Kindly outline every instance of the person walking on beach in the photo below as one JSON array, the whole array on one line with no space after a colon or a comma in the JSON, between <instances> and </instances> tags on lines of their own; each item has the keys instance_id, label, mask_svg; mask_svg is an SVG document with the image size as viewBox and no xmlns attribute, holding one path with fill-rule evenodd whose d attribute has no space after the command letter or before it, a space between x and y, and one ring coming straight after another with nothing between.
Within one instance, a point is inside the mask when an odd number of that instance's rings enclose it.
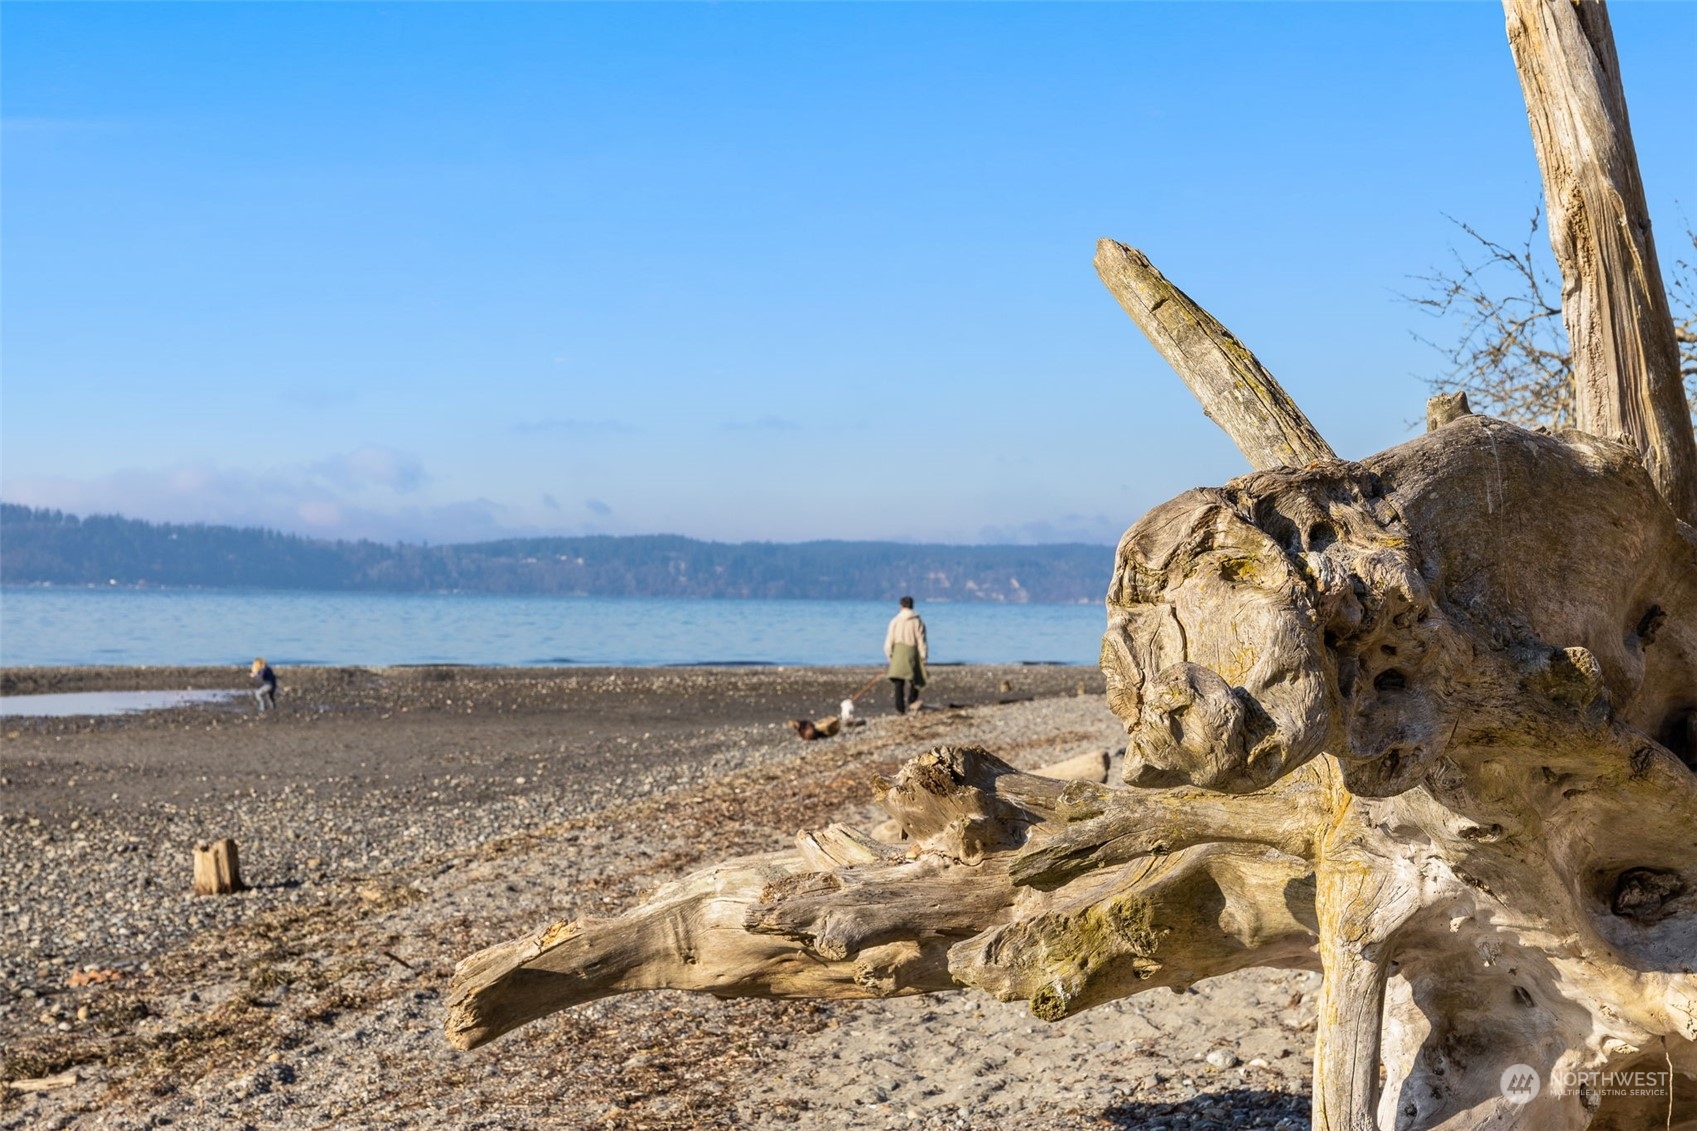
<instances>
[{"instance_id":1,"label":"person walking on beach","mask_svg":"<svg viewBox=\"0 0 1697 1131\"><path fill-rule=\"evenodd\" d=\"M257 684L254 692L260 713L276 707L277 678L273 670L262 656L254 660L250 671L251 677Z\"/></svg>"},{"instance_id":2,"label":"person walking on beach","mask_svg":"<svg viewBox=\"0 0 1697 1131\"><path fill-rule=\"evenodd\" d=\"M921 705L919 692L926 682L927 639L924 622L914 610L914 598L904 595L900 600L900 609L887 628L884 652L889 663L887 674L894 688L894 704L897 714L904 714L911 708L917 711Z\"/></svg>"}]
</instances>

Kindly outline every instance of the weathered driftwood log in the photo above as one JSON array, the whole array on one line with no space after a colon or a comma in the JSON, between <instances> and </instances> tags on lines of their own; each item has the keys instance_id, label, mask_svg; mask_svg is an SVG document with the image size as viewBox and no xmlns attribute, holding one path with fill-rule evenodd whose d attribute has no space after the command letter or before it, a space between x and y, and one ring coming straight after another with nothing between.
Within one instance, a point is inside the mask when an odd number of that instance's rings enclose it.
<instances>
[{"instance_id":1,"label":"weathered driftwood log","mask_svg":"<svg viewBox=\"0 0 1697 1131\"><path fill-rule=\"evenodd\" d=\"M1553 3L1548 0L1504 0L1509 40L1525 96L1532 135L1543 178L1551 242L1563 275L1562 311L1573 358L1577 427L1600 436L1628 435L1640 449L1653 479L1680 519L1697 525L1697 445L1683 388L1678 347L1655 246L1607 10L1601 0Z\"/></svg>"},{"instance_id":2,"label":"weathered driftwood log","mask_svg":"<svg viewBox=\"0 0 1697 1131\"><path fill-rule=\"evenodd\" d=\"M1549 1086L1579 1072L1641 1068L1697 1074L1697 546L1665 506L1630 447L1576 433L1543 435L1470 414L1372 459L1258 473L1156 507L1121 541L1103 657L1111 706L1128 723L1127 787L1055 781L1015 772L980 749L937 749L876 788L910 840L899 848L838 827L802 836L794 853L731 862L667 887L626 919L562 923L462 962L450 1002L449 1039L468 1048L545 1013L610 993L669 986L730 995L868 997L977 986L1051 1020L1152 986L1178 986L1247 966L1321 967L1325 972L1315 1059L1316 1126L1328 1128L1517 1126L1582 1127L1596 1113L1630 1118L1637 1100ZM1502 1071L1530 1064L1546 1085L1528 1105L1511 1106L1498 1089Z\"/></svg>"},{"instance_id":3,"label":"weathered driftwood log","mask_svg":"<svg viewBox=\"0 0 1697 1131\"><path fill-rule=\"evenodd\" d=\"M1190 492L1141 518L1120 543L1102 657L1110 704L1128 728L1123 787L1019 774L981 749L939 748L876 789L906 840L892 845L838 826L800 835L794 852L730 862L666 887L626 918L562 923L462 961L449 1004L449 1040L471 1048L546 1013L613 993L669 986L729 995L872 997L976 986L1052 1019L1156 985L1177 987L1247 966L1319 967L1325 973L1315 1046L1314 1113L1318 1129L1697 1127L1697 822L1697 533L1676 518L1697 515L1697 468L1676 428L1650 342L1667 312L1642 290L1597 290L1627 265L1655 274L1606 21L1596 0L1505 0L1528 101L1539 137L1568 299L1594 308L1571 326L1577 353L1593 354L1597 420L1624 420L1625 443L1576 431L1547 436L1434 404L1427 435L1358 463L1341 462L1244 346L1133 250L1105 240L1097 252L1101 277L1259 471L1220 487ZM1661 1087L1610 1089L1602 1073L1651 1073ZM1550 170L1563 160L1584 166L1571 187ZM1504 1085L1529 1073L1541 1084L1533 1098Z\"/></svg>"},{"instance_id":4,"label":"weathered driftwood log","mask_svg":"<svg viewBox=\"0 0 1697 1131\"><path fill-rule=\"evenodd\" d=\"M886 846L841 825L798 836L797 851L732 861L657 890L644 906L623 919L558 923L536 935L487 950L460 963L449 1011L448 1038L459 1047L474 1047L538 1016L614 993L661 987L705 990L721 996L865 998L928 992L981 984L1004 998L1027 998L1038 1015L1052 1020L1155 984L1178 986L1277 956L1292 966L1313 967L1313 884L1305 861L1258 845L1213 844L1151 855L1077 883L1046 888L1016 881L1009 873L1037 827L1063 831L1073 810L1096 811L1107 788L1020 774L981 749L942 747L913 761L894 779L877 782L881 802L911 833L911 847ZM1177 811L1181 798L1150 796L1151 813ZM1026 950L1038 936L1067 953Z\"/></svg>"},{"instance_id":5,"label":"weathered driftwood log","mask_svg":"<svg viewBox=\"0 0 1697 1131\"><path fill-rule=\"evenodd\" d=\"M74 1069L51 1076L35 1078L0 1081L0 1095L7 1090L23 1094L46 1092L72 1087L80 1082L80 1077Z\"/></svg>"}]
</instances>

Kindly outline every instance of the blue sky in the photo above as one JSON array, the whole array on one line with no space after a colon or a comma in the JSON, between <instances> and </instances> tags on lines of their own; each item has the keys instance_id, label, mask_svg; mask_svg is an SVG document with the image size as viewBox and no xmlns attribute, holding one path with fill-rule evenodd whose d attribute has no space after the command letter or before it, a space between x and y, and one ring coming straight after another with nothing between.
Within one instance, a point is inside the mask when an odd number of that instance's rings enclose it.
<instances>
[{"instance_id":1,"label":"blue sky","mask_svg":"<svg viewBox=\"0 0 1697 1131\"><path fill-rule=\"evenodd\" d=\"M529 533L675 533L726 540L1110 541L1152 503L1247 468L1096 280L1090 262L1098 236L1135 245L1254 348L1344 456L1361 456L1406 439L1440 359L1412 333L1442 334L1398 297L1458 242L1449 214L1505 240L1518 240L1542 194L1499 9L1495 4L63 4L6 3L2 10L0 495L8 501L161 520L251 523L320 535L444 541ZM1641 162L1666 259L1697 204L1690 73L1697 3L1619 3L1611 8Z\"/></svg>"}]
</instances>

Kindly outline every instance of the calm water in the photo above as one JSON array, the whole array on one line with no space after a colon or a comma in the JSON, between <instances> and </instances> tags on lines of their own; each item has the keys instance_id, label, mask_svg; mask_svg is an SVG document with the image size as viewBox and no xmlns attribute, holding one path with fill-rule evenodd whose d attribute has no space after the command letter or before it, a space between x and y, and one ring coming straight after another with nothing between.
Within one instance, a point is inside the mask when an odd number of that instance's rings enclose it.
<instances>
[{"instance_id":1,"label":"calm water","mask_svg":"<svg viewBox=\"0 0 1697 1131\"><path fill-rule=\"evenodd\" d=\"M57 717L107 715L184 706L188 704L218 702L248 696L246 691L186 691L132 691L90 692L0 696L0 717L28 716L39 717Z\"/></svg>"},{"instance_id":2,"label":"calm water","mask_svg":"<svg viewBox=\"0 0 1697 1131\"><path fill-rule=\"evenodd\" d=\"M0 591L0 665L239 665L260 654L275 664L383 665L429 663L500 665L751 663L834 665L881 663L884 628L895 610L894 602L319 593L303 592L10 588ZM1095 664L1106 616L1100 606L922 604L933 663L1048 662Z\"/></svg>"}]
</instances>

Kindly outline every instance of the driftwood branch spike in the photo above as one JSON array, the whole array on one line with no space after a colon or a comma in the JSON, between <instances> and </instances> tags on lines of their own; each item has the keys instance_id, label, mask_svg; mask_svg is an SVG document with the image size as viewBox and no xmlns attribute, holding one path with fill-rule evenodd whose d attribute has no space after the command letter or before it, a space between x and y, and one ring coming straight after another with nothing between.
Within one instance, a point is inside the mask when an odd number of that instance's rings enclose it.
<instances>
[{"instance_id":1,"label":"driftwood branch spike","mask_svg":"<svg viewBox=\"0 0 1697 1131\"><path fill-rule=\"evenodd\" d=\"M1658 489L1683 521L1697 525L1697 445L1682 383L1678 345L1653 238L1608 12L1601 0L1504 0L1509 41L1524 93L1532 135L1543 178L1551 243L1563 275L1562 311L1573 355L1577 427L1602 437L1629 436L1642 453Z\"/></svg>"},{"instance_id":2,"label":"driftwood branch spike","mask_svg":"<svg viewBox=\"0 0 1697 1131\"><path fill-rule=\"evenodd\" d=\"M1305 415L1252 353L1216 319L1160 273L1140 251L1108 239L1098 241L1095 264L1099 277L1131 318L1196 395L1208 417L1221 427L1257 471L1283 466L1299 467L1338 457Z\"/></svg>"},{"instance_id":3,"label":"driftwood branch spike","mask_svg":"<svg viewBox=\"0 0 1697 1131\"><path fill-rule=\"evenodd\" d=\"M74 1069L51 1076L35 1078L0 1081L0 1096L9 1091L25 1094L47 1092L72 1087L81 1082L78 1074Z\"/></svg>"}]
</instances>

